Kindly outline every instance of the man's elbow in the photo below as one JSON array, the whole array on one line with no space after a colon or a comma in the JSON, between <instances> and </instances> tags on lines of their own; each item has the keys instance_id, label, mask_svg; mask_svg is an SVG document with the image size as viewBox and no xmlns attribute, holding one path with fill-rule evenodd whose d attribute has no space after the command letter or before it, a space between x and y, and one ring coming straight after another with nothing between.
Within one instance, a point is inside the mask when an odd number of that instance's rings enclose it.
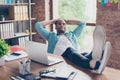
<instances>
[{"instance_id":1,"label":"man's elbow","mask_svg":"<svg viewBox=\"0 0 120 80\"><path fill-rule=\"evenodd\" d=\"M40 22L36 22L35 25L35 27L37 30L42 27L42 24Z\"/></svg>"}]
</instances>

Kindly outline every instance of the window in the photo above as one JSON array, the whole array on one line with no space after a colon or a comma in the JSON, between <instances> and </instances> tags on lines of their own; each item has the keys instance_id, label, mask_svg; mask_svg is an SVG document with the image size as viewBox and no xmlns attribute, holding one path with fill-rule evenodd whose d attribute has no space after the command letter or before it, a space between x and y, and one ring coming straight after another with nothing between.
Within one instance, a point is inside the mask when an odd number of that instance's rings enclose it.
<instances>
[{"instance_id":1,"label":"window","mask_svg":"<svg viewBox=\"0 0 120 80\"><path fill-rule=\"evenodd\" d=\"M59 5L58 7L58 11L59 17L67 19L78 19L82 21L84 21L90 23L96 23L96 0L59 0L58 5ZM80 52L86 52L84 51L89 52L92 50L93 46L93 37L92 37L95 26L86 26L83 31L81 35L78 39L79 46L80 48ZM76 27L72 25L68 25L67 27L67 31L68 29L69 31L74 29Z\"/></svg>"}]
</instances>

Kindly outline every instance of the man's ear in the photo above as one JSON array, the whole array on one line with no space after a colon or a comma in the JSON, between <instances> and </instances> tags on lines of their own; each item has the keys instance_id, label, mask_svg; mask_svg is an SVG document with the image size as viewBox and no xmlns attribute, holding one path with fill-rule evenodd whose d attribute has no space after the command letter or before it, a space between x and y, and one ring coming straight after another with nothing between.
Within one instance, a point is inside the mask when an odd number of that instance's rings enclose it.
<instances>
[{"instance_id":1,"label":"man's ear","mask_svg":"<svg viewBox=\"0 0 120 80\"><path fill-rule=\"evenodd\" d=\"M55 22L55 27L57 24L57 19Z\"/></svg>"},{"instance_id":2,"label":"man's ear","mask_svg":"<svg viewBox=\"0 0 120 80\"><path fill-rule=\"evenodd\" d=\"M64 19L62 19L66 22L68 20Z\"/></svg>"},{"instance_id":3,"label":"man's ear","mask_svg":"<svg viewBox=\"0 0 120 80\"><path fill-rule=\"evenodd\" d=\"M69 22L69 20L64 19L64 20L66 23L67 25Z\"/></svg>"}]
</instances>

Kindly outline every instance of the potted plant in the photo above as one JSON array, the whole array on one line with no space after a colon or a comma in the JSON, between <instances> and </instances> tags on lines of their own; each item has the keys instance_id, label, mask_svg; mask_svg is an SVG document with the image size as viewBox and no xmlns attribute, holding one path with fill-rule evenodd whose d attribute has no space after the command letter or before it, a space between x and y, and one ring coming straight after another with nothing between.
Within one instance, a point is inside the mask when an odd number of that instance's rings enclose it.
<instances>
[{"instance_id":1,"label":"potted plant","mask_svg":"<svg viewBox=\"0 0 120 80\"><path fill-rule=\"evenodd\" d=\"M4 65L4 56L7 55L7 54L9 50L9 46L8 45L4 40L0 39L0 66Z\"/></svg>"}]
</instances>

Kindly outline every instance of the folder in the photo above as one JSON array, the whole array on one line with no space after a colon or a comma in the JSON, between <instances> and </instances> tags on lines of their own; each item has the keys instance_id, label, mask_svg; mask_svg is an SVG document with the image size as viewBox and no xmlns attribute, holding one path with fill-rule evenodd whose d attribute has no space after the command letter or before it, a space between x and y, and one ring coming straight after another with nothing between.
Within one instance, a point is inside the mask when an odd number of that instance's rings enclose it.
<instances>
[{"instance_id":1,"label":"folder","mask_svg":"<svg viewBox=\"0 0 120 80\"><path fill-rule=\"evenodd\" d=\"M14 53L11 53L5 56L5 61L7 62L18 59L23 58L28 56L28 54L26 52L22 51L18 51Z\"/></svg>"},{"instance_id":2,"label":"folder","mask_svg":"<svg viewBox=\"0 0 120 80\"><path fill-rule=\"evenodd\" d=\"M77 72L71 70L61 69L63 70L59 70L55 69L57 70L53 72L54 71L46 70L42 72L46 72L45 73L41 73L40 75L41 77L52 78L59 80L73 80L74 78L77 74Z\"/></svg>"}]
</instances>

